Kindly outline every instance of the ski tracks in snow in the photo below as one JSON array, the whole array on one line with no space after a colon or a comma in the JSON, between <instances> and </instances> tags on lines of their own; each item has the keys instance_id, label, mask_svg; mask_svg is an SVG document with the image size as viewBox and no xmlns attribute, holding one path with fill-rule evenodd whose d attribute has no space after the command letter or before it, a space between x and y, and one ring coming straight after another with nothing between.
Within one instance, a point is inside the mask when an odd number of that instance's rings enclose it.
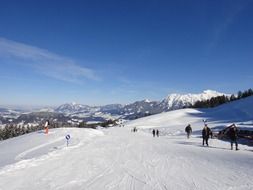
<instances>
[{"instance_id":1,"label":"ski tracks in snow","mask_svg":"<svg viewBox=\"0 0 253 190\"><path fill-rule=\"evenodd\" d=\"M27 150L19 154L16 158L20 161L15 164L0 170L1 177L5 177L10 174L15 174L3 182L11 187L7 180L18 180L23 188L19 189L34 189L38 187L43 187L40 189L66 190L96 190L100 189L107 190L170 190L174 189L181 190L206 190L231 189L248 190L252 189L253 185L249 178L253 173L249 166L253 164L251 157L252 153L248 151L243 151L237 152L214 148L204 148L200 146L201 139L194 137L187 139L183 136L163 137L153 138L151 134L143 132L131 133L129 128L112 128L103 130L104 136L87 141L80 139L67 148L60 148L45 155L27 160L21 160L46 147L51 143L58 143L58 139ZM25 184L15 176L29 176L30 171L33 175L35 182L29 182ZM213 141L214 146L218 146L223 145L219 142ZM18 170L18 175L14 172L9 172Z\"/></svg>"},{"instance_id":2,"label":"ski tracks in snow","mask_svg":"<svg viewBox=\"0 0 253 190\"><path fill-rule=\"evenodd\" d=\"M118 151L116 156L111 164L110 164L102 171L98 174L94 176L91 177L93 178L85 182L85 187L88 189L93 185L97 183L98 181L99 183L99 180L107 175L109 174L107 173L112 173L115 168L117 164L119 164L120 157L124 152L126 149L127 148L123 146L125 145L121 145L119 149L121 151Z\"/></svg>"},{"instance_id":3,"label":"ski tracks in snow","mask_svg":"<svg viewBox=\"0 0 253 190\"><path fill-rule=\"evenodd\" d=\"M35 151L38 151L43 148L56 143L62 141L63 138L61 137L62 138L58 138L54 140L47 143L42 144L40 145L27 150L21 153L15 157L15 160L18 161L25 159L25 156Z\"/></svg>"},{"instance_id":4,"label":"ski tracks in snow","mask_svg":"<svg viewBox=\"0 0 253 190\"><path fill-rule=\"evenodd\" d=\"M27 168L39 166L39 165L44 163L45 161L50 159L51 160L57 159L61 156L67 153L67 149L69 151L73 149L79 148L79 147L84 145L84 143L81 138L76 138L72 139L71 145L68 147L66 147L66 143L65 142L64 137L58 137L58 138L34 147L20 153L15 157L16 163L11 164L4 167L0 169L0 175L2 175L10 172L14 172L18 170L27 169ZM87 142L86 145L88 144Z\"/></svg>"}]
</instances>

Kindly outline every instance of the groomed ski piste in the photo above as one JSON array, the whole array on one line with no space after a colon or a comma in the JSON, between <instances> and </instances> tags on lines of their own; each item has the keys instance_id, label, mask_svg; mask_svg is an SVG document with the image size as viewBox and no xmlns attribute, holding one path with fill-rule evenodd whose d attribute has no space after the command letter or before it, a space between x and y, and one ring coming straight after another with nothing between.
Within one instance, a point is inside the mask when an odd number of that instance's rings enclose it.
<instances>
[{"instance_id":1,"label":"groomed ski piste","mask_svg":"<svg viewBox=\"0 0 253 190\"><path fill-rule=\"evenodd\" d=\"M201 131L203 127L203 119L207 119L209 127L216 129L235 122L239 127L250 129L253 125L253 97L244 99L220 106L216 108L199 110L195 109L185 109L154 115L125 123L125 127L117 127L99 130L71 128L51 129L47 135L40 131L7 140L0 142L0 190L43 190L47 189L58 190L162 190L176 190L253 190L253 184L253 158L253 147L239 144L239 151L230 150L230 143L216 139L210 139L209 147L202 147ZM187 139L184 131L186 124L191 124L193 131L191 138ZM155 128L161 130L160 137L153 137L150 131ZM69 146L67 147L65 137L70 134ZM130 131L135 127L139 130L136 134Z\"/></svg>"}]
</instances>

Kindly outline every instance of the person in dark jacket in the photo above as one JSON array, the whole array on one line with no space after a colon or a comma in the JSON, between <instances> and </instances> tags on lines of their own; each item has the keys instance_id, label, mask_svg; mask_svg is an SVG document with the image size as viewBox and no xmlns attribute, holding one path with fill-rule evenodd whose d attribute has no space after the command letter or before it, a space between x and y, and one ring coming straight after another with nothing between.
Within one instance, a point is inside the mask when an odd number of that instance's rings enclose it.
<instances>
[{"instance_id":1,"label":"person in dark jacket","mask_svg":"<svg viewBox=\"0 0 253 190\"><path fill-rule=\"evenodd\" d=\"M212 131L211 130L207 125L206 123L202 131L203 145L203 147L206 142L207 147L208 145L209 147L208 142L210 135L212 138Z\"/></svg>"},{"instance_id":2,"label":"person in dark jacket","mask_svg":"<svg viewBox=\"0 0 253 190\"><path fill-rule=\"evenodd\" d=\"M187 134L187 138L189 138L191 133L192 133L192 129L190 124L188 124L185 129L185 131Z\"/></svg>"},{"instance_id":3,"label":"person in dark jacket","mask_svg":"<svg viewBox=\"0 0 253 190\"><path fill-rule=\"evenodd\" d=\"M159 130L157 128L156 132L156 136L159 137Z\"/></svg>"},{"instance_id":4,"label":"person in dark jacket","mask_svg":"<svg viewBox=\"0 0 253 190\"><path fill-rule=\"evenodd\" d=\"M232 124L229 129L228 134L229 139L230 137L231 146L231 150L233 150L233 143L235 143L236 149L236 150L240 150L238 148L237 138L238 140L238 130L235 124Z\"/></svg>"},{"instance_id":5,"label":"person in dark jacket","mask_svg":"<svg viewBox=\"0 0 253 190\"><path fill-rule=\"evenodd\" d=\"M155 130L155 129L152 130L153 136L154 138L156 133Z\"/></svg>"}]
</instances>

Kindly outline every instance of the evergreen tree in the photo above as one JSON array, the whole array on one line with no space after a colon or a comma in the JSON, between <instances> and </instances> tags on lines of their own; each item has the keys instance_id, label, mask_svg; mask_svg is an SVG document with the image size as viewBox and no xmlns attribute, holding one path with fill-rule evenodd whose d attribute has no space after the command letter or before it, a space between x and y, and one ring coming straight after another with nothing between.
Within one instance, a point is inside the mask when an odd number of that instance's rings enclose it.
<instances>
[{"instance_id":1,"label":"evergreen tree","mask_svg":"<svg viewBox=\"0 0 253 190\"><path fill-rule=\"evenodd\" d=\"M242 93L243 92L239 91L238 90L237 99L241 99L242 97Z\"/></svg>"},{"instance_id":2,"label":"evergreen tree","mask_svg":"<svg viewBox=\"0 0 253 190\"><path fill-rule=\"evenodd\" d=\"M3 140L3 130L4 129L0 128L0 141Z\"/></svg>"},{"instance_id":3,"label":"evergreen tree","mask_svg":"<svg viewBox=\"0 0 253 190\"><path fill-rule=\"evenodd\" d=\"M84 122L79 123L79 126L77 127L82 128L86 128L87 126L86 122L82 121Z\"/></svg>"},{"instance_id":4,"label":"evergreen tree","mask_svg":"<svg viewBox=\"0 0 253 190\"><path fill-rule=\"evenodd\" d=\"M235 101L236 99L235 95L233 93L230 97L230 101Z\"/></svg>"},{"instance_id":5,"label":"evergreen tree","mask_svg":"<svg viewBox=\"0 0 253 190\"><path fill-rule=\"evenodd\" d=\"M253 95L253 91L250 87L250 89L248 89L248 95L251 96Z\"/></svg>"}]
</instances>

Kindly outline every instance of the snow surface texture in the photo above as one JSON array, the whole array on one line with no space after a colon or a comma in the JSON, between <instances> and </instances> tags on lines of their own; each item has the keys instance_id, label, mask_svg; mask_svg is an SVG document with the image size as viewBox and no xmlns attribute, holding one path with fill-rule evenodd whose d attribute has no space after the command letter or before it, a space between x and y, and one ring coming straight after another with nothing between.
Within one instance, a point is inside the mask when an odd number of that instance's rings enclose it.
<instances>
[{"instance_id":1,"label":"snow surface texture","mask_svg":"<svg viewBox=\"0 0 253 190\"><path fill-rule=\"evenodd\" d=\"M48 135L38 132L7 140L0 143L1 154L0 159L0 190L12 190L16 189L25 190L39 189L66 190L87 190L129 190L133 189L142 190L176 189L181 190L189 189L210 190L253 190L253 173L253 147L239 144L239 151L230 150L230 143L210 138L209 147L202 147L202 140L199 136L203 125L203 118L207 119L210 127L223 126L235 122L241 126L251 126L253 117L253 97L212 109L201 110L191 109L184 109L156 115L125 123L125 127L118 127L107 129L94 130L82 129L52 129ZM194 132L190 140L185 137L184 128L189 122L192 126ZM161 137L153 138L150 132L154 128L161 130ZM71 140L68 148L64 138L66 134L71 134ZM130 132L133 127L137 127L138 133Z\"/></svg>"}]
</instances>

